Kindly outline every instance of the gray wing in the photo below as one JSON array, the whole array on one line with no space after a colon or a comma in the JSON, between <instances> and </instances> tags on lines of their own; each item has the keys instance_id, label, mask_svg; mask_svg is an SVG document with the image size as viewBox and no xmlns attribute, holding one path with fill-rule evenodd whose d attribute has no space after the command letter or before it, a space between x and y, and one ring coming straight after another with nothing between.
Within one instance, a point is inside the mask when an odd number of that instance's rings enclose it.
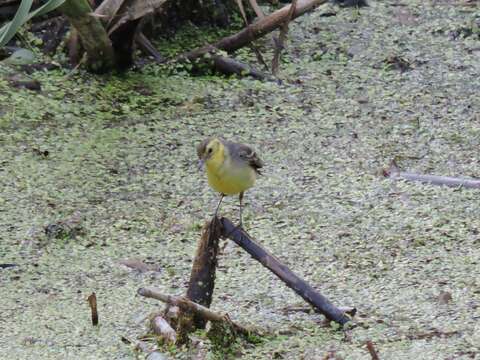
<instances>
[{"instance_id":1,"label":"gray wing","mask_svg":"<svg viewBox=\"0 0 480 360\"><path fill-rule=\"evenodd\" d=\"M260 170L264 165L263 161L259 158L254 150L248 146L243 144L231 142L226 140L225 143L228 148L234 159L241 160L245 162L255 170L259 174L261 174Z\"/></svg>"}]
</instances>

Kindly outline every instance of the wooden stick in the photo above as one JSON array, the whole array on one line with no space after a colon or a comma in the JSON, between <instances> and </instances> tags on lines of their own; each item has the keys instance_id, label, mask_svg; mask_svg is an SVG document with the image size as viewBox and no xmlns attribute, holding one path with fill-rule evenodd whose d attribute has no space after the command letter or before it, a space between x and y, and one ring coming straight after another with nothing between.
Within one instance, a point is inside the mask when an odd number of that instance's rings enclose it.
<instances>
[{"instance_id":1,"label":"wooden stick","mask_svg":"<svg viewBox=\"0 0 480 360\"><path fill-rule=\"evenodd\" d=\"M265 17L265 16L262 10L258 4L256 0L249 0L250 5L254 11L258 18L262 18Z\"/></svg>"},{"instance_id":2,"label":"wooden stick","mask_svg":"<svg viewBox=\"0 0 480 360\"><path fill-rule=\"evenodd\" d=\"M371 356L372 360L379 360L379 357L372 342L373 341L368 340L366 343L367 348Z\"/></svg>"},{"instance_id":3,"label":"wooden stick","mask_svg":"<svg viewBox=\"0 0 480 360\"><path fill-rule=\"evenodd\" d=\"M215 275L217 263L217 257L219 249L220 229L220 225L216 223L206 223L204 227L201 239L198 243L195 257L193 263L189 282L189 286L186 294L187 298L193 302L209 307L211 303L215 284ZM204 328L206 324L205 318L201 316L194 316L193 322L196 328Z\"/></svg>"},{"instance_id":4,"label":"wooden stick","mask_svg":"<svg viewBox=\"0 0 480 360\"><path fill-rule=\"evenodd\" d=\"M89 303L91 310L91 318L93 326L97 326L98 324L98 319L97 302L96 295L94 291L87 299L87 300Z\"/></svg>"},{"instance_id":5,"label":"wooden stick","mask_svg":"<svg viewBox=\"0 0 480 360\"><path fill-rule=\"evenodd\" d=\"M215 43L204 46L185 53L179 56L176 60L187 60L192 61L216 49L220 49L230 52L234 51L269 33L282 25L286 20L290 11L291 5L288 5L260 19L256 22L251 24L239 32L230 36L223 38ZM295 11L292 16L292 20L302 15L318 6L327 2L329 0L298 0L298 1Z\"/></svg>"},{"instance_id":6,"label":"wooden stick","mask_svg":"<svg viewBox=\"0 0 480 360\"><path fill-rule=\"evenodd\" d=\"M176 333L175 331L167 321L162 316L158 315L155 315L151 321L151 327L156 335L163 337L168 344L175 344L177 340Z\"/></svg>"},{"instance_id":7,"label":"wooden stick","mask_svg":"<svg viewBox=\"0 0 480 360\"><path fill-rule=\"evenodd\" d=\"M160 292L159 290L150 288L141 288L136 292L140 295L149 298L155 299L171 305L177 306L183 310L191 311L200 315L207 320L214 321L225 321L225 314L219 314L213 311L206 307L191 301L183 296L178 296L166 295Z\"/></svg>"},{"instance_id":8,"label":"wooden stick","mask_svg":"<svg viewBox=\"0 0 480 360\"><path fill-rule=\"evenodd\" d=\"M189 311L194 313L206 320L220 322L227 322L232 325L235 331L245 335L252 333L252 330L247 329L231 320L228 315L215 312L182 296L174 296L162 294L159 290L148 288L140 288L137 292L139 295L150 298L156 299L171 305L177 306L184 311Z\"/></svg>"},{"instance_id":9,"label":"wooden stick","mask_svg":"<svg viewBox=\"0 0 480 360\"><path fill-rule=\"evenodd\" d=\"M307 302L313 306L328 319L336 322L342 325L350 320L343 311L336 307L327 299L294 273L266 250L252 240L248 234L243 230L235 226L231 221L223 217L220 221L222 225L222 234L235 242L251 255L255 259L272 272L289 287L299 295Z\"/></svg>"},{"instance_id":10,"label":"wooden stick","mask_svg":"<svg viewBox=\"0 0 480 360\"><path fill-rule=\"evenodd\" d=\"M17 264L9 263L2 263L4 264L0 264L0 269L8 268L18 266Z\"/></svg>"},{"instance_id":11,"label":"wooden stick","mask_svg":"<svg viewBox=\"0 0 480 360\"><path fill-rule=\"evenodd\" d=\"M401 179L409 181L416 181L430 184L435 185L442 185L452 187L463 187L467 188L480 189L480 180L476 179L458 178L454 177L431 175L425 175L407 172L402 172L398 167L395 162L392 162L389 168L383 171L384 176L393 179Z\"/></svg>"},{"instance_id":12,"label":"wooden stick","mask_svg":"<svg viewBox=\"0 0 480 360\"><path fill-rule=\"evenodd\" d=\"M307 314L311 313L312 309L311 307L306 307L296 306L290 307L288 306L281 309L283 313L300 312L307 313ZM349 316L353 317L356 315L357 309L352 307L338 307L338 309L344 313L349 315ZM313 308L314 312L320 312L315 308Z\"/></svg>"},{"instance_id":13,"label":"wooden stick","mask_svg":"<svg viewBox=\"0 0 480 360\"><path fill-rule=\"evenodd\" d=\"M161 55L155 47L149 40L142 32L139 32L135 40L143 52L144 52L152 56L157 63L161 63L165 62L165 58Z\"/></svg>"},{"instance_id":14,"label":"wooden stick","mask_svg":"<svg viewBox=\"0 0 480 360\"><path fill-rule=\"evenodd\" d=\"M280 57L282 51L284 47L284 45L288 31L288 27L296 8L298 0L292 0L291 6L288 13L287 18L281 27L279 36L275 43L275 51L274 56L272 62L272 74L276 76L278 73Z\"/></svg>"},{"instance_id":15,"label":"wooden stick","mask_svg":"<svg viewBox=\"0 0 480 360\"><path fill-rule=\"evenodd\" d=\"M268 69L266 62L265 62L261 53L253 41L249 44L250 49L253 51L257 58L257 60L260 64L264 65L265 68ZM244 21L246 28L249 28L249 24L248 20L243 4L242 0L236 0L237 5Z\"/></svg>"},{"instance_id":16,"label":"wooden stick","mask_svg":"<svg viewBox=\"0 0 480 360\"><path fill-rule=\"evenodd\" d=\"M213 58L214 66L216 70L226 75L250 76L256 79L261 80L266 78L265 74L243 63L237 61L231 58L223 56L215 55Z\"/></svg>"}]
</instances>

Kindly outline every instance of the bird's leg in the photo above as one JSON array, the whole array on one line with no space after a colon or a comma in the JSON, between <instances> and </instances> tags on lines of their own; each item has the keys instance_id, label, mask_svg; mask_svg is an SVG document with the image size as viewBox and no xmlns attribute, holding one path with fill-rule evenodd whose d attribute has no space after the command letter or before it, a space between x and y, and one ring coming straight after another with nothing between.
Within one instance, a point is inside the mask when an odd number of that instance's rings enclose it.
<instances>
[{"instance_id":1,"label":"bird's leg","mask_svg":"<svg viewBox=\"0 0 480 360\"><path fill-rule=\"evenodd\" d=\"M239 195L240 211L239 209L240 219L239 227L242 228L242 222L243 224L242 217L242 202L244 194L244 192L241 192Z\"/></svg>"},{"instance_id":2,"label":"bird's leg","mask_svg":"<svg viewBox=\"0 0 480 360\"><path fill-rule=\"evenodd\" d=\"M217 223L217 216L220 206L225 195L226 194L221 193L221 196L215 211L214 216L211 222L210 223L210 230L209 228L210 234L214 234L215 232L215 227Z\"/></svg>"},{"instance_id":3,"label":"bird's leg","mask_svg":"<svg viewBox=\"0 0 480 360\"><path fill-rule=\"evenodd\" d=\"M214 214L215 219L217 216L217 214L223 199L225 195L225 194L222 193L219 201Z\"/></svg>"}]
</instances>

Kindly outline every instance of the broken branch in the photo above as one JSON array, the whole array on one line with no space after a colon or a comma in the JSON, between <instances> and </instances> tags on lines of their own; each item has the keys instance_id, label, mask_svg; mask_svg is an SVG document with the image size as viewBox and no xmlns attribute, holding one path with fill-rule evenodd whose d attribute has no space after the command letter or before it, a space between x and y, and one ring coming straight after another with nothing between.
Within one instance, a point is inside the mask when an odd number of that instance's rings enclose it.
<instances>
[{"instance_id":1,"label":"broken branch","mask_svg":"<svg viewBox=\"0 0 480 360\"><path fill-rule=\"evenodd\" d=\"M155 47L149 40L142 32L139 32L137 36L136 41L140 47L142 51L152 56L157 63L162 63L166 60L165 59L158 51Z\"/></svg>"},{"instance_id":2,"label":"broken branch","mask_svg":"<svg viewBox=\"0 0 480 360\"><path fill-rule=\"evenodd\" d=\"M220 322L227 322L239 333L245 335L251 334L252 330L247 329L231 320L227 314L221 314L213 311L203 306L191 301L184 297L167 295L163 294L157 290L148 288L140 288L137 292L139 295L150 298L156 299L171 305L177 306L184 311L189 311L209 321Z\"/></svg>"},{"instance_id":3,"label":"broken branch","mask_svg":"<svg viewBox=\"0 0 480 360\"><path fill-rule=\"evenodd\" d=\"M216 223L206 223L204 227L201 238L198 243L195 257L193 263L186 297L193 302L210 308L215 284L215 274L217 263L217 257L219 249L219 241L220 237L219 228ZM204 328L206 323L204 316L194 316L193 322L196 328Z\"/></svg>"},{"instance_id":4,"label":"broken branch","mask_svg":"<svg viewBox=\"0 0 480 360\"><path fill-rule=\"evenodd\" d=\"M291 271L288 267L283 264L276 258L255 242L251 238L244 230L237 227L228 219L222 218L220 221L222 225L222 230L223 236L232 240L240 246L252 256L256 260L272 272L289 287L299 295L307 302L313 306L328 319L336 322L342 325L350 320L341 309L336 307L326 298L314 289L306 282Z\"/></svg>"},{"instance_id":5,"label":"broken branch","mask_svg":"<svg viewBox=\"0 0 480 360\"><path fill-rule=\"evenodd\" d=\"M255 79L262 80L266 78L266 75L259 71L253 68L246 64L237 61L231 58L218 55L213 56L214 68L223 74L227 75L250 76Z\"/></svg>"},{"instance_id":6,"label":"broken branch","mask_svg":"<svg viewBox=\"0 0 480 360\"><path fill-rule=\"evenodd\" d=\"M258 4L256 0L249 0L250 5L254 11L257 17L259 18L263 18L265 16L263 12Z\"/></svg>"},{"instance_id":7,"label":"broken branch","mask_svg":"<svg viewBox=\"0 0 480 360\"><path fill-rule=\"evenodd\" d=\"M239 32L230 36L223 38L215 43L204 46L185 53L179 56L176 60L187 60L192 61L216 49L224 50L228 52L232 52L269 33L282 25L287 20L292 5L288 5L260 19L256 22L251 24ZM294 19L302 15L320 5L327 2L329 0L298 0L298 2L295 10L290 19Z\"/></svg>"},{"instance_id":8,"label":"broken branch","mask_svg":"<svg viewBox=\"0 0 480 360\"><path fill-rule=\"evenodd\" d=\"M166 342L170 344L175 344L177 340L176 332L175 331L169 323L163 317L159 315L155 315L151 321L151 327L153 331L155 334L160 336L165 339Z\"/></svg>"},{"instance_id":9,"label":"broken branch","mask_svg":"<svg viewBox=\"0 0 480 360\"><path fill-rule=\"evenodd\" d=\"M282 25L280 31L279 37L275 42L275 51L274 56L272 62L272 74L276 76L278 72L280 56L283 49L286 38L288 31L288 27L296 8L297 4L297 0L293 0L290 7L287 17L286 21Z\"/></svg>"}]
</instances>

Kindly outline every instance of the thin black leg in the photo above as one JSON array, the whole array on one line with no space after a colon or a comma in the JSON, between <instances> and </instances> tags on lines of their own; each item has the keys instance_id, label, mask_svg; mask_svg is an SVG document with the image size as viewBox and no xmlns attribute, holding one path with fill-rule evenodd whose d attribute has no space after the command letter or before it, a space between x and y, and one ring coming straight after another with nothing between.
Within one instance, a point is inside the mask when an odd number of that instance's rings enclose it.
<instances>
[{"instance_id":1,"label":"thin black leg","mask_svg":"<svg viewBox=\"0 0 480 360\"><path fill-rule=\"evenodd\" d=\"M242 228L243 221L242 218L242 202L244 194L244 192L241 192L239 195L240 211L240 220L239 227Z\"/></svg>"},{"instance_id":2,"label":"thin black leg","mask_svg":"<svg viewBox=\"0 0 480 360\"><path fill-rule=\"evenodd\" d=\"M215 212L214 217L217 217L217 214L223 199L225 195L225 194L222 193L220 199L220 200L216 208Z\"/></svg>"}]
</instances>

